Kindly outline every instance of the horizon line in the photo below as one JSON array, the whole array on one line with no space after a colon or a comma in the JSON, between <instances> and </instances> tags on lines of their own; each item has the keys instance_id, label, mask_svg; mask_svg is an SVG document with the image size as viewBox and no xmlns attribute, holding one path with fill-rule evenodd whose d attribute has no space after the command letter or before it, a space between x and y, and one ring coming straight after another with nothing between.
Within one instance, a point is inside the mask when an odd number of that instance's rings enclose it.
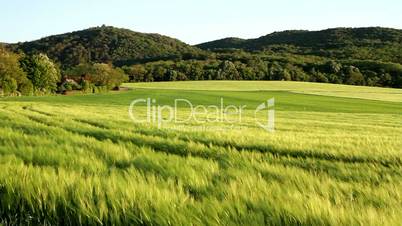
<instances>
[{"instance_id":1,"label":"horizon line","mask_svg":"<svg viewBox=\"0 0 402 226\"><path fill-rule=\"evenodd\" d=\"M355 26L357 27L351 26L347 26L330 27L322 29L290 29L278 30L266 33L257 37L249 38L244 38L237 36L230 36L218 38L208 41L206 41L194 44L191 44L178 38L160 33L156 32L146 32L135 30L129 28L117 26L102 24L103 25L89 26L91 27L82 28L70 31L60 33L45 35L39 38L24 41L10 42L4 42L0 40L0 44L12 45L15 44L31 42L37 41L45 38L77 32L83 31L94 28L109 27L120 29L124 29L143 34L154 34L163 36L175 39L180 41L186 44L191 46L195 46L206 43L227 39L233 38L245 40L256 39L272 34L277 33L294 31L316 32L337 29L354 29L375 28L379 28L397 30L402 31L402 28L391 27L383 26Z\"/></svg>"}]
</instances>

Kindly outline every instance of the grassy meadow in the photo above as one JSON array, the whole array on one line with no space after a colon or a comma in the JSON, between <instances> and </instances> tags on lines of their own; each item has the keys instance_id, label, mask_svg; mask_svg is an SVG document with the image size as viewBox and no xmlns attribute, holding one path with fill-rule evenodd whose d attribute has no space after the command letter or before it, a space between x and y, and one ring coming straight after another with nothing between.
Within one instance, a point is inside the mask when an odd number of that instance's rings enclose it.
<instances>
[{"instance_id":1,"label":"grassy meadow","mask_svg":"<svg viewBox=\"0 0 402 226\"><path fill-rule=\"evenodd\" d=\"M402 90L393 89L292 82L206 82L145 83L123 84L133 90L90 95L1 98L0 104L0 224L9 225L275 225L401 225L402 219ZM218 104L222 97L225 104L246 105L241 123L209 122L201 125L192 121L181 123L166 122L159 128L153 123L136 123L130 120L128 111L131 101L138 98L154 98L159 105L172 105L175 98L186 98L194 104L207 105ZM275 97L275 133L268 132L256 125L254 111L257 106L271 97ZM179 105L179 116L185 117L191 110L185 105ZM144 114L147 110L143 104L135 107L138 114ZM256 117L263 121L266 116L261 114Z\"/></svg>"}]
</instances>

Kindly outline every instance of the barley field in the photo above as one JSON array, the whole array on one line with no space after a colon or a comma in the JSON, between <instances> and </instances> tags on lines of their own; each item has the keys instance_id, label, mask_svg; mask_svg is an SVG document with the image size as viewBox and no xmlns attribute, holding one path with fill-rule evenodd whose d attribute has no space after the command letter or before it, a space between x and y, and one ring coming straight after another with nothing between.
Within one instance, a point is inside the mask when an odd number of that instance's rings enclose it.
<instances>
[{"instance_id":1,"label":"barley field","mask_svg":"<svg viewBox=\"0 0 402 226\"><path fill-rule=\"evenodd\" d=\"M281 82L207 82L144 83L123 85L133 90L92 95L2 98L0 104L0 224L7 225L262 225L401 225L402 218L402 91L394 89L342 86L324 84ZM182 123L164 122L162 126L147 122L132 122L128 113L131 101L139 98L154 98L157 104L172 105L175 99L186 99L197 105L212 105L224 100L225 105L246 105L241 122L207 122L202 124L192 121ZM265 120L265 115L255 115L254 111L257 106L270 98L275 98L275 132L269 132L255 124L256 120ZM177 116L187 116L191 109L183 103ZM136 106L137 114L145 114L148 107L143 104Z\"/></svg>"},{"instance_id":2,"label":"barley field","mask_svg":"<svg viewBox=\"0 0 402 226\"><path fill-rule=\"evenodd\" d=\"M282 91L329 96L356 98L374 100L381 100L398 102L402 102L402 89L398 89L378 87L358 86L324 83L299 82L293 81L244 81L240 82L236 81L184 81L180 82L175 82L173 86L171 82L135 83L127 83L123 85L124 87L137 88L171 89L188 90L208 90L257 91Z\"/></svg>"}]
</instances>

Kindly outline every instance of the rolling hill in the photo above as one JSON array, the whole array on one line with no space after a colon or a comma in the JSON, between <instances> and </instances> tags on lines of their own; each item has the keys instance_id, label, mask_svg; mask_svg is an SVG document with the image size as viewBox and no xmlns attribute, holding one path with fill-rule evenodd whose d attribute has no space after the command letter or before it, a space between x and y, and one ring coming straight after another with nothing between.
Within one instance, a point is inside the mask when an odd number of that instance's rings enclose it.
<instances>
[{"instance_id":1,"label":"rolling hill","mask_svg":"<svg viewBox=\"0 0 402 226\"><path fill-rule=\"evenodd\" d=\"M27 53L43 52L63 66L70 66L85 62L110 62L119 65L171 59L204 59L209 55L208 50L214 51L225 49L239 49L252 52L260 51L329 57L335 59L346 59L373 60L398 63L402 63L402 30L378 27L358 28L336 28L317 31L295 30L276 32L254 39L227 38L191 46L179 40L161 35L136 32L126 29L117 28L109 26L101 26L59 35L50 36L38 40L9 45L15 50Z\"/></svg>"},{"instance_id":2,"label":"rolling hill","mask_svg":"<svg viewBox=\"0 0 402 226\"><path fill-rule=\"evenodd\" d=\"M366 28L336 28L317 31L293 30L272 33L255 39L246 39L228 38L200 44L196 46L205 50L228 49L242 49L248 51L262 51L266 50L287 52L310 55L314 55L337 58L367 59L387 61L391 62L402 63L402 30L388 28L374 27Z\"/></svg>"},{"instance_id":3,"label":"rolling hill","mask_svg":"<svg viewBox=\"0 0 402 226\"><path fill-rule=\"evenodd\" d=\"M62 74L67 74L68 70L81 63L111 63L115 66L123 68L132 81L213 80L287 80L390 87L402 88L402 30L378 27L360 28L337 28L318 31L310 31L298 30L277 32L255 39L228 38L198 45L192 46L173 38L157 34L148 34L107 26L101 26L59 35L51 36L34 41L7 45L15 51L31 54L40 52L47 54L50 58L61 66Z\"/></svg>"},{"instance_id":4,"label":"rolling hill","mask_svg":"<svg viewBox=\"0 0 402 226\"><path fill-rule=\"evenodd\" d=\"M13 49L22 51L26 53L42 52L47 54L49 57L65 66L70 66L85 62L110 62L117 63L127 61L139 61L153 59L167 59L197 55L204 51L173 38L157 34L140 33L125 29L117 28L109 26L100 26L79 31L46 37L35 41L20 43L11 45Z\"/></svg>"}]
</instances>

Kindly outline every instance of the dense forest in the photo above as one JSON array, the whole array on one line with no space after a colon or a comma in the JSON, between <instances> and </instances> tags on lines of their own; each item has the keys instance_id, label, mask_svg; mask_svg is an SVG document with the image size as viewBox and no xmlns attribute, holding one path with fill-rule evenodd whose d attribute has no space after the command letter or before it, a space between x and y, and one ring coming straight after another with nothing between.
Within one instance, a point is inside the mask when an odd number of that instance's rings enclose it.
<instances>
[{"instance_id":1,"label":"dense forest","mask_svg":"<svg viewBox=\"0 0 402 226\"><path fill-rule=\"evenodd\" d=\"M278 80L303 81L402 88L402 30L375 27L371 28L341 28L318 31L287 31L274 33L255 39L229 38L191 46L175 39L160 35L135 32L129 30L104 26L52 36L30 42L11 44L0 44L0 95L37 95L74 90L80 90L84 92L100 92L116 88L124 81L137 82L191 80Z\"/></svg>"},{"instance_id":2,"label":"dense forest","mask_svg":"<svg viewBox=\"0 0 402 226\"><path fill-rule=\"evenodd\" d=\"M63 68L66 68L80 64L91 62L97 62L119 64L128 62L139 62L145 60L149 61L163 59L174 59L184 57L192 58L204 52L199 49L186 44L178 40L157 34L148 34L136 32L125 29L121 29L108 26L103 26L59 35L51 36L32 42L19 43L11 46L15 50L30 54L39 53L45 53L52 59L60 63Z\"/></svg>"},{"instance_id":3,"label":"dense forest","mask_svg":"<svg viewBox=\"0 0 402 226\"><path fill-rule=\"evenodd\" d=\"M368 28L342 28L330 29L319 31L303 31L297 30L291 31L277 32L255 39L243 40L245 39L229 38L196 45L200 48L208 50L231 49L242 49L248 51L282 52L304 55L313 55L337 59L377 60L398 63L402 63L402 30L376 27Z\"/></svg>"}]
</instances>

